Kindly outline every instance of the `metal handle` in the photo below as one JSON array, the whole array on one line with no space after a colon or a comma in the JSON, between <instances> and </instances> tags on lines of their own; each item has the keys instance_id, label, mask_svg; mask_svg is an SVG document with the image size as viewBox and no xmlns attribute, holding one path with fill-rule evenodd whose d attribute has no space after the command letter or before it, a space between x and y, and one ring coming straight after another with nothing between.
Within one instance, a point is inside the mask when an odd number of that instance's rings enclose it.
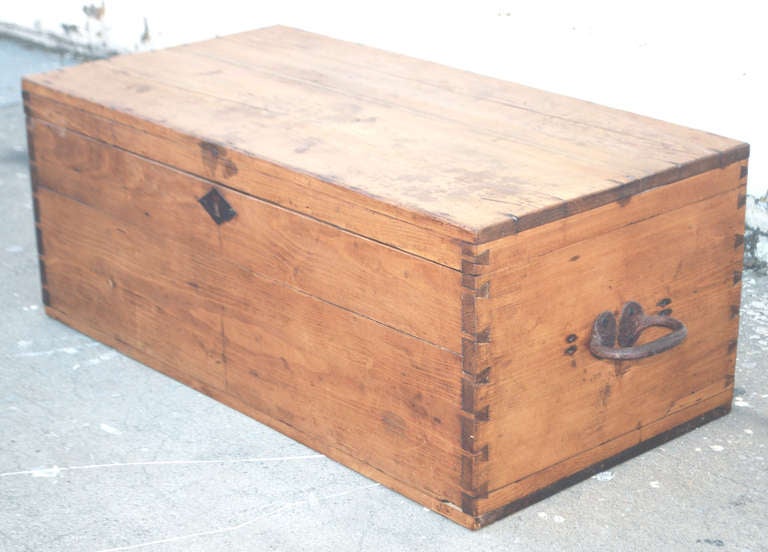
<instances>
[{"instance_id":1,"label":"metal handle","mask_svg":"<svg viewBox=\"0 0 768 552\"><path fill-rule=\"evenodd\" d=\"M610 312L603 312L596 319L593 326L590 344L590 349L593 355L599 358L621 360L633 360L649 357L668 350L680 344L687 337L687 327L680 321L665 315L645 315L641 306L635 302L628 302L623 307L621 317L617 327L616 317ZM642 345L635 345L641 333L646 329L654 326L669 328L672 332L653 341ZM615 347L617 340L619 347Z\"/></svg>"}]
</instances>

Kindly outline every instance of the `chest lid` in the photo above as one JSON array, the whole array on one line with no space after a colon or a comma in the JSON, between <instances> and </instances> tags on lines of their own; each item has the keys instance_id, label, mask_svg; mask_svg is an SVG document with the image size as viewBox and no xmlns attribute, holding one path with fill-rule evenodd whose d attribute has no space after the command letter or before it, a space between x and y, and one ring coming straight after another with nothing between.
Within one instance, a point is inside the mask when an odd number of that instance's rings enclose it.
<instances>
[{"instance_id":1,"label":"chest lid","mask_svg":"<svg viewBox=\"0 0 768 552\"><path fill-rule=\"evenodd\" d=\"M158 51L117 57L29 77L23 82L27 108L36 116L152 159L447 265L458 262L435 243L482 243L746 158L749 146L733 140L582 101L294 29L273 27Z\"/></svg>"}]
</instances>

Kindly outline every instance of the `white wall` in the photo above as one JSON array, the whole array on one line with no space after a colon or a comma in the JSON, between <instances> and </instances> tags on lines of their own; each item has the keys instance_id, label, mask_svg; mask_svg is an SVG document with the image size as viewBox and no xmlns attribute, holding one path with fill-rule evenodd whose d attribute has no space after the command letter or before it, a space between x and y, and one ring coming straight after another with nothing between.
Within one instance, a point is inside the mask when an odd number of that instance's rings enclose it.
<instances>
[{"instance_id":1,"label":"white wall","mask_svg":"<svg viewBox=\"0 0 768 552\"><path fill-rule=\"evenodd\" d=\"M652 0L634 3L585 1L557 2L471 1L390 1L363 2L279 0L272 2L221 0L215 2L126 0L30 0L19 2L3 0L0 21L26 29L63 36L77 43L124 51L157 48L278 23L289 25L412 55L597 102L751 142L752 148L748 191L757 197L768 193L768 108L768 70L765 22L760 3L734 0L720 2Z\"/></svg>"}]
</instances>

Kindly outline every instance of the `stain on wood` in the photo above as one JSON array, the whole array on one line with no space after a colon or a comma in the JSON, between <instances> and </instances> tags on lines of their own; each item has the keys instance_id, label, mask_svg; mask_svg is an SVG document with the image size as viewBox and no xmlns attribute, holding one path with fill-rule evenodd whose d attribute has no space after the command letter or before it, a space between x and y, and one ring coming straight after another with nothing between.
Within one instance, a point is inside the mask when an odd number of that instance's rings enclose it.
<instances>
[{"instance_id":1,"label":"stain on wood","mask_svg":"<svg viewBox=\"0 0 768 552\"><path fill-rule=\"evenodd\" d=\"M227 150L213 143L202 141L200 145L202 161L207 171L207 176L214 178L217 176L217 170L223 178L230 178L238 173L237 165L233 161L227 157Z\"/></svg>"}]
</instances>

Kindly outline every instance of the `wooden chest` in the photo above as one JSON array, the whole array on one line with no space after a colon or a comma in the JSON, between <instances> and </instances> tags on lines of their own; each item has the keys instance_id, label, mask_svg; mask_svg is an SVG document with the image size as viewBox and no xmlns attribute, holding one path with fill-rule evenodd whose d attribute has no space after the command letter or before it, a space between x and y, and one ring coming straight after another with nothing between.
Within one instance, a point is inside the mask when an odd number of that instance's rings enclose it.
<instances>
[{"instance_id":1,"label":"wooden chest","mask_svg":"<svg viewBox=\"0 0 768 552\"><path fill-rule=\"evenodd\" d=\"M152 53L123 56L29 77L23 82L43 291L47 314L259 420L468 527L478 528L591 474L728 411L732 397L739 307L747 144L573 99L291 29L275 27Z\"/></svg>"}]
</instances>

